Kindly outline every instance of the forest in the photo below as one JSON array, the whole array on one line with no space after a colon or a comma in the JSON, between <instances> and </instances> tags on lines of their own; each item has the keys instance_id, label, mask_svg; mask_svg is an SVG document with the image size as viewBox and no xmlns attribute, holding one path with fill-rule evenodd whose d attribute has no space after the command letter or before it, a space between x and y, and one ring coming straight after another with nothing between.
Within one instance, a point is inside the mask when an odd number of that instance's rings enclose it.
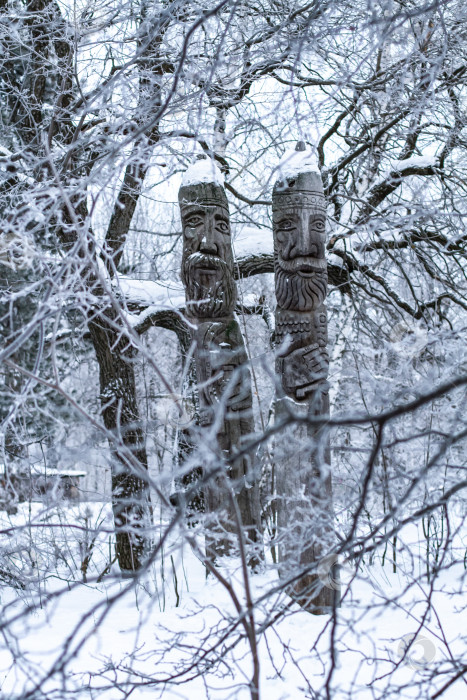
<instances>
[{"instance_id":1,"label":"forest","mask_svg":"<svg viewBox=\"0 0 467 700\"><path fill-rule=\"evenodd\" d=\"M467 563L467 229L467 4L457 0L0 0L0 698L7 700L121 700L151 697L225 700L463 698L467 691L466 599Z\"/></svg>"}]
</instances>

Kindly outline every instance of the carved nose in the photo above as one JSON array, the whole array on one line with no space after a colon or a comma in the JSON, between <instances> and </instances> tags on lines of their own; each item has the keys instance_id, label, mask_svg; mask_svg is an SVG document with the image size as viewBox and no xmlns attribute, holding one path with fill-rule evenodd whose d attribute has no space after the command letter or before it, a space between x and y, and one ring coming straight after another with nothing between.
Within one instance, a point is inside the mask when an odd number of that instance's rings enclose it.
<instances>
[{"instance_id":1,"label":"carved nose","mask_svg":"<svg viewBox=\"0 0 467 700\"><path fill-rule=\"evenodd\" d=\"M204 236L201 242L200 247L200 251L207 254L211 254L216 255L218 252L216 243L210 237Z\"/></svg>"},{"instance_id":2,"label":"carved nose","mask_svg":"<svg viewBox=\"0 0 467 700\"><path fill-rule=\"evenodd\" d=\"M209 254L218 255L218 249L217 244L215 238L215 232L213 227L210 222L208 222L205 230L202 237L200 245L200 251L204 253Z\"/></svg>"},{"instance_id":3,"label":"carved nose","mask_svg":"<svg viewBox=\"0 0 467 700\"><path fill-rule=\"evenodd\" d=\"M300 222L296 230L289 243L289 247L288 254L291 259L298 257L313 255L310 252L310 242L307 228L304 224L304 222Z\"/></svg>"},{"instance_id":4,"label":"carved nose","mask_svg":"<svg viewBox=\"0 0 467 700\"><path fill-rule=\"evenodd\" d=\"M320 240L320 236L309 229L308 214L304 214L297 227L296 233L291 242L290 249L290 258L303 257L308 257L315 258L324 257L324 243Z\"/></svg>"}]
</instances>

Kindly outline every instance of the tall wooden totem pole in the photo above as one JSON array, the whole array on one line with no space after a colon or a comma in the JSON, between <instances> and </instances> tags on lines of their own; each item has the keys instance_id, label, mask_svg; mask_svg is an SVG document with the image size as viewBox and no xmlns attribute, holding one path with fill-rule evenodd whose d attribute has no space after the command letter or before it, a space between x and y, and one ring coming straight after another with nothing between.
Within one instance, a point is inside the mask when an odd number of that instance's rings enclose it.
<instances>
[{"instance_id":1,"label":"tall wooden totem pole","mask_svg":"<svg viewBox=\"0 0 467 700\"><path fill-rule=\"evenodd\" d=\"M208 531L207 542L207 554L212 559L231 552L236 540L236 515L232 495L237 505L245 535L250 542L259 542L260 533L259 488L248 456L234 459L246 436L254 432L251 380L243 338L234 312L237 298L231 237L228 201L223 187L221 174L212 160L201 157L186 171L179 195L183 234L183 251L181 277L185 287L187 316L191 326L198 387L200 426L201 466Z\"/></svg>"},{"instance_id":2,"label":"tall wooden totem pole","mask_svg":"<svg viewBox=\"0 0 467 700\"><path fill-rule=\"evenodd\" d=\"M339 592L338 575L335 565L328 576L318 575L316 566L331 561L326 556L333 546L333 516L329 440L321 423L313 423L313 419L329 416L327 332L327 313L325 302L327 291L327 266L325 256L325 236L326 208L321 178L304 144L299 142L294 153L281 162L278 177L273 190L273 222L275 267L277 366L278 384L277 419L281 421L288 416L300 418L283 429L276 446L277 468L277 503L280 567L281 576L292 581L289 591L308 611L318 614L327 612L338 602Z\"/></svg>"}]
</instances>

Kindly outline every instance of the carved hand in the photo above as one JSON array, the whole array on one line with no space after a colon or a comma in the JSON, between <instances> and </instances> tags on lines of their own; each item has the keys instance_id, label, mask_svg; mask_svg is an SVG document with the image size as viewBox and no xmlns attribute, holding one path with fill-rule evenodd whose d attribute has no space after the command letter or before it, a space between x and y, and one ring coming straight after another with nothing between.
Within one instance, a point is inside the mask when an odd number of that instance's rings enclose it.
<instances>
[{"instance_id":1,"label":"carved hand","mask_svg":"<svg viewBox=\"0 0 467 700\"><path fill-rule=\"evenodd\" d=\"M316 343L294 350L279 360L282 378L283 389L287 395L299 400L303 400L307 395L316 389L318 385L326 379L328 373L329 361L329 357L325 347L321 346L317 343Z\"/></svg>"}]
</instances>

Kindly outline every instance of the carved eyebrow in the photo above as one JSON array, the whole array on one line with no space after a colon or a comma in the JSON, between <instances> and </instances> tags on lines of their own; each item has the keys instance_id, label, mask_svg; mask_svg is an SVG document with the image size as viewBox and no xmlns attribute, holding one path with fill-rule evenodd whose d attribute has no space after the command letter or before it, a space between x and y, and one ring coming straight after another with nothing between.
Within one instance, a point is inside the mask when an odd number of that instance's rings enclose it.
<instances>
[{"instance_id":1,"label":"carved eyebrow","mask_svg":"<svg viewBox=\"0 0 467 700\"><path fill-rule=\"evenodd\" d=\"M185 220L195 215L205 216L205 212L201 209L197 208L198 209L193 209L189 211L184 214L183 219Z\"/></svg>"},{"instance_id":2,"label":"carved eyebrow","mask_svg":"<svg viewBox=\"0 0 467 700\"><path fill-rule=\"evenodd\" d=\"M229 223L229 219L225 216L221 214L216 213L214 218L217 220L221 220L227 223Z\"/></svg>"},{"instance_id":3,"label":"carved eyebrow","mask_svg":"<svg viewBox=\"0 0 467 700\"><path fill-rule=\"evenodd\" d=\"M281 216L278 220L278 222L279 224L285 221L296 221L298 217L293 213L289 213L291 214L285 214Z\"/></svg>"}]
</instances>

